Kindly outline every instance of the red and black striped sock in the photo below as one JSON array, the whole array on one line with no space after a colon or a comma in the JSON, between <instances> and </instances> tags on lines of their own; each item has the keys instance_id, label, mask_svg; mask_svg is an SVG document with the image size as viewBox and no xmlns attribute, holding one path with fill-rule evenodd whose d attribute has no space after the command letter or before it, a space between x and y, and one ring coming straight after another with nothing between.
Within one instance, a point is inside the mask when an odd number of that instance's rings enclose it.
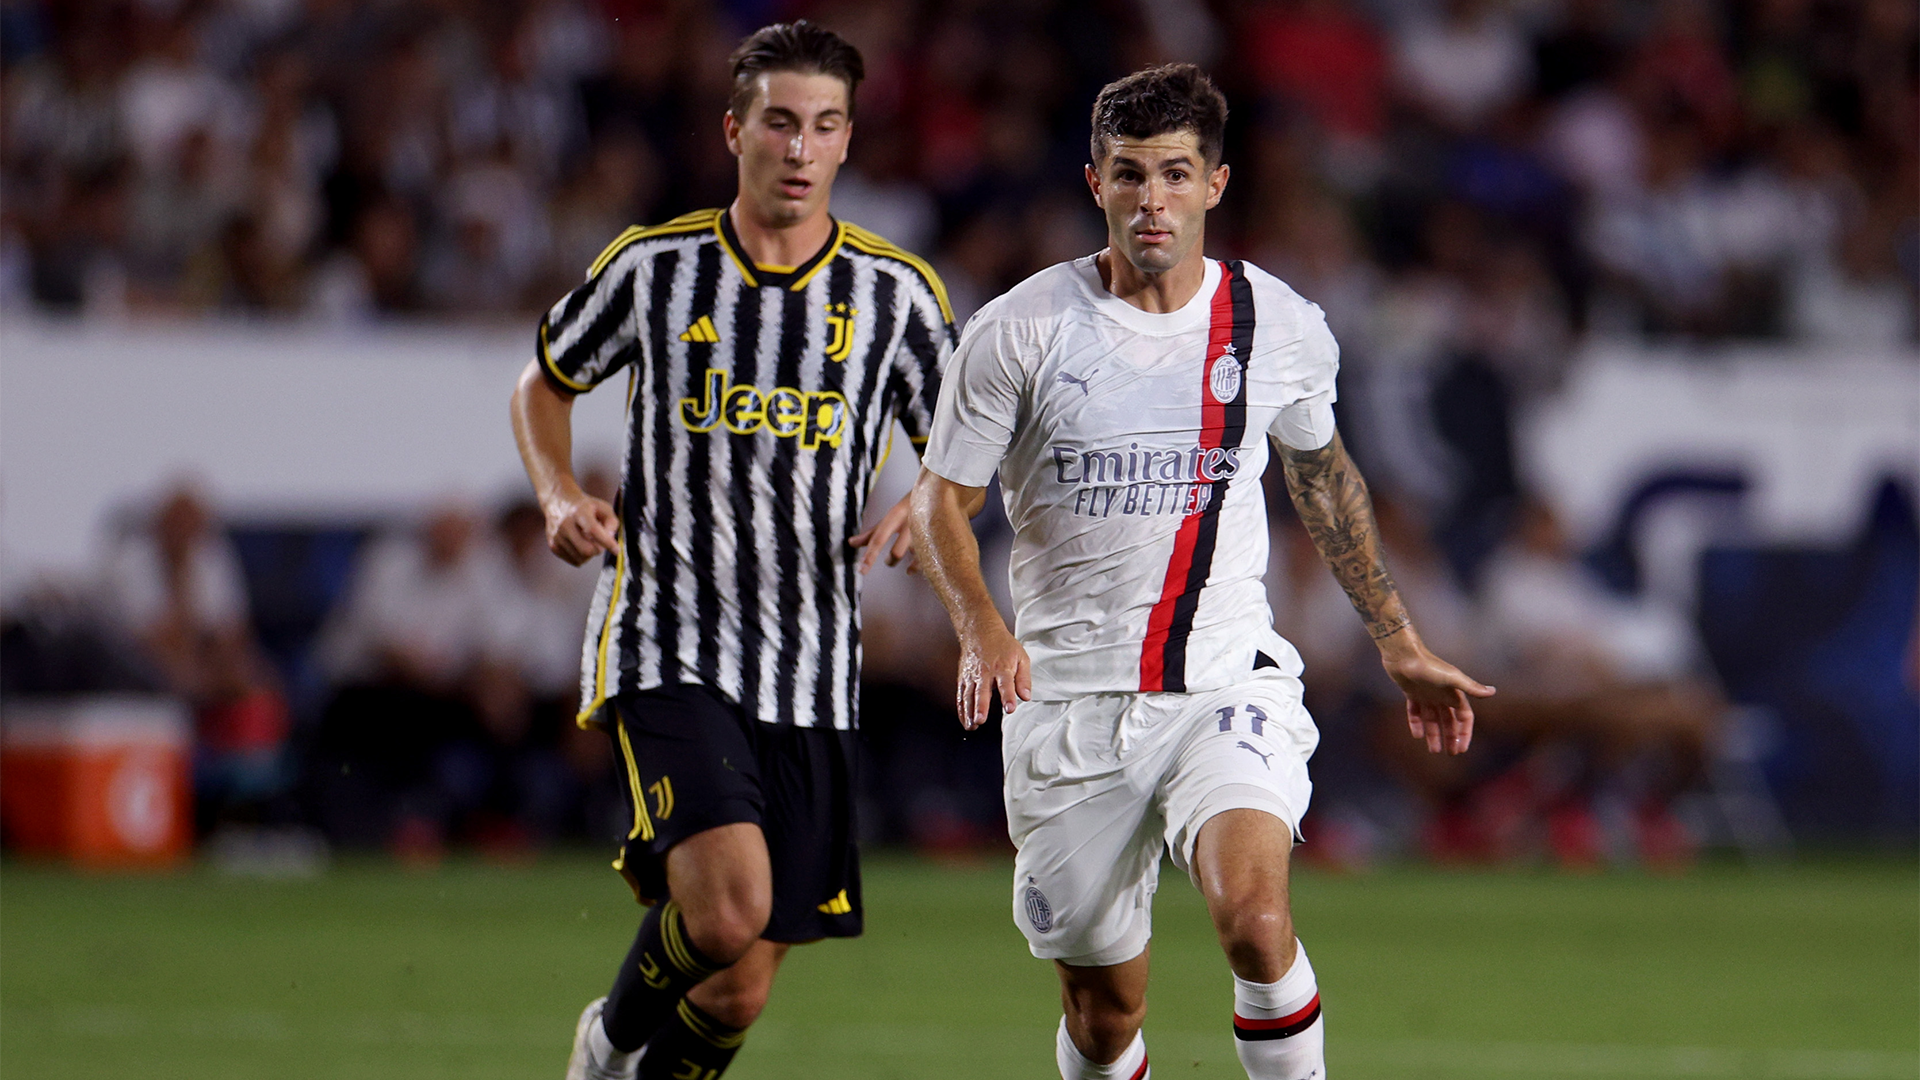
<instances>
[{"instance_id":1,"label":"red and black striped sock","mask_svg":"<svg viewBox=\"0 0 1920 1080\"><path fill-rule=\"evenodd\" d=\"M1234 1028L1236 1051L1251 1080L1323 1080L1325 1074L1323 1021L1317 983L1303 947L1299 949L1292 967L1275 983L1253 983L1235 976L1235 1005Z\"/></svg>"}]
</instances>

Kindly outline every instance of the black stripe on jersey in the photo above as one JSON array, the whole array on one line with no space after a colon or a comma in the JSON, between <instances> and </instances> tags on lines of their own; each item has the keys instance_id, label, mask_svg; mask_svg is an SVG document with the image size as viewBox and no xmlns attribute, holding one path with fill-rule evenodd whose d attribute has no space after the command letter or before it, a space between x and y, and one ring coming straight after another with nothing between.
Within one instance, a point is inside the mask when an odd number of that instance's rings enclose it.
<instances>
[{"instance_id":1,"label":"black stripe on jersey","mask_svg":"<svg viewBox=\"0 0 1920 1080\"><path fill-rule=\"evenodd\" d=\"M1186 583L1176 602L1165 648L1163 690L1185 692L1185 660L1200 597L1209 576L1217 542L1219 521L1231 480L1214 481L1208 504L1199 522ZM1225 264L1228 281L1233 359L1241 368L1238 390L1232 402L1225 403L1220 443L1221 447L1240 447L1245 435L1247 381L1245 371L1251 353L1255 316L1251 284L1240 261Z\"/></svg>"},{"instance_id":2,"label":"black stripe on jersey","mask_svg":"<svg viewBox=\"0 0 1920 1080\"><path fill-rule=\"evenodd\" d=\"M765 636L761 626L761 556L756 532L753 469L759 465L759 448L750 441L739 440L737 446L747 462L735 461L733 482L727 486L735 529L735 587L741 616L739 629L740 701L746 703L758 702L760 691L760 665ZM732 316L733 349L732 374L733 383L753 385L758 382L758 354L762 317L763 293L757 288L737 288Z\"/></svg>"},{"instance_id":3,"label":"black stripe on jersey","mask_svg":"<svg viewBox=\"0 0 1920 1080\"><path fill-rule=\"evenodd\" d=\"M713 566L712 509L703 495L710 490L713 444L725 441L718 437L704 445L698 439L690 446L683 494L689 495L685 508L689 524L688 559L693 567L703 569ZM709 572L697 572L693 581L693 612L695 620L697 669L702 684L716 685L719 659L720 600L717 583ZM721 271L721 254L713 244L699 249L687 317L688 322L713 313ZM707 369L713 366L714 342L690 342L685 361L689 396L700 399ZM678 638L662 633L661 645L678 656L681 652ZM663 559L671 557L671 532L662 526ZM669 395L662 404L669 415L677 410L678 396ZM663 607L671 607L674 599L663 596Z\"/></svg>"},{"instance_id":4,"label":"black stripe on jersey","mask_svg":"<svg viewBox=\"0 0 1920 1080\"><path fill-rule=\"evenodd\" d=\"M775 690L779 722L786 725L796 721L793 699L798 674L797 670L801 628L800 553L796 546L782 544L774 554L778 573L778 616L780 647L775 668ZM780 328L775 377L776 385L800 386L801 361L806 349L809 311L806 294L780 290ZM769 479L773 490L773 513L786 516L797 533L803 510L797 504L795 477L799 438L778 439ZM815 464L823 470L828 467L823 461Z\"/></svg>"},{"instance_id":5,"label":"black stripe on jersey","mask_svg":"<svg viewBox=\"0 0 1920 1080\"><path fill-rule=\"evenodd\" d=\"M919 368L917 384L906 377L906 367L897 360L889 387L888 411L900 420L911 438L917 442L925 440L931 433L931 405L921 415L906 407L905 403L913 400L917 389L938 387L938 348L935 335L940 332L930 325L924 312L916 306L907 312L903 338L913 363ZM950 334L952 329L949 325L943 328Z\"/></svg>"},{"instance_id":6,"label":"black stripe on jersey","mask_svg":"<svg viewBox=\"0 0 1920 1080\"><path fill-rule=\"evenodd\" d=\"M842 596L851 604L858 587L835 589L835 565L837 560L843 573L857 561L846 557L849 549L839 547L852 532L835 525L834 483L837 471L829 457L817 459L810 500L816 537L822 540L815 546L815 576L820 592L815 601L820 610L818 646L819 665L814 677L814 710L816 717L834 717L834 658L838 648L852 648L851 642L843 641L837 623L854 624L853 611L844 620L837 617ZM853 369L861 379L858 399L848 396L846 460L849 464L863 460L868 425L855 423L855 418L867 416L864 405L878 371ZM854 268L848 260L838 258L827 269L827 305L853 305ZM841 488L849 497L839 505L839 517L845 526L857 528L862 500L856 490L860 485L841 482ZM845 393L850 376L846 361L826 362L823 373L825 387ZM850 652L841 666L852 667ZM849 710L856 709L850 698Z\"/></svg>"},{"instance_id":7,"label":"black stripe on jersey","mask_svg":"<svg viewBox=\"0 0 1920 1080\"><path fill-rule=\"evenodd\" d=\"M633 313L634 289L629 281L614 287L612 295L569 350L569 354L585 357L586 363L591 364L601 350ZM616 369L617 363L611 362L593 376L596 383Z\"/></svg>"},{"instance_id":8,"label":"black stripe on jersey","mask_svg":"<svg viewBox=\"0 0 1920 1080\"><path fill-rule=\"evenodd\" d=\"M866 415L875 394L885 392L890 383L888 368L896 334L897 282L891 274L872 273L872 306L875 312L868 349L863 361L869 376L863 389L857 415ZM849 457L849 462L865 462L870 477L889 432L890 419L882 418L875 432L875 441L861 447L860 453ZM845 520L851 523L861 523L867 493L865 485L847 484L843 493L848 503ZM859 700L859 665L849 662L845 670L845 691L849 709L857 720ZM846 621L844 648L850 661L858 657L861 630L857 616ZM848 558L843 568L845 596L859 596L857 559ZM862 439L866 437L866 425L861 426Z\"/></svg>"},{"instance_id":9,"label":"black stripe on jersey","mask_svg":"<svg viewBox=\"0 0 1920 1080\"><path fill-rule=\"evenodd\" d=\"M655 550L650 553L658 596L651 606L656 622L654 633L660 664L659 677L664 684L678 681L676 651L678 630L675 606L678 563L672 556L671 542L676 492L672 481L673 409L656 400L652 402L655 424L652 460L644 462L645 471L629 475L629 486L642 487L649 478L655 483L653 518ZM668 250L655 259L648 308L649 332L653 347L654 391L657 399L673 398L672 355L670 348L669 304L679 270L680 252ZM632 654L629 643L637 643L642 597L632 589L622 624L621 660ZM631 512L626 524L631 530L639 518ZM629 573L644 563L630 558Z\"/></svg>"}]
</instances>

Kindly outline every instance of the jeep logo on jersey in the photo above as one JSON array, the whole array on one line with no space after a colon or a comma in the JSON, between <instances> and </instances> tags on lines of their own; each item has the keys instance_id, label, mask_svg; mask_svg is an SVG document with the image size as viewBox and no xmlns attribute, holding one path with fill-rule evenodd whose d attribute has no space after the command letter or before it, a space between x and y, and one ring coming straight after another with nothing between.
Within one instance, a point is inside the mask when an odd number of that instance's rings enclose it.
<instances>
[{"instance_id":1,"label":"jeep logo on jersey","mask_svg":"<svg viewBox=\"0 0 1920 1080\"><path fill-rule=\"evenodd\" d=\"M1239 394L1242 383L1241 365L1235 357L1236 348L1229 343L1212 365L1208 380L1209 389L1215 401L1224 405L1232 402Z\"/></svg>"},{"instance_id":2,"label":"jeep logo on jersey","mask_svg":"<svg viewBox=\"0 0 1920 1080\"><path fill-rule=\"evenodd\" d=\"M789 387L775 387L769 390L748 384L730 384L730 374L722 369L707 369L702 398L680 398L678 415L684 427L701 434L722 426L734 434L749 435L765 429L780 437L799 437L803 449L816 449L822 444L838 448L847 431L849 412L844 395L834 391L803 391Z\"/></svg>"},{"instance_id":3,"label":"jeep logo on jersey","mask_svg":"<svg viewBox=\"0 0 1920 1080\"><path fill-rule=\"evenodd\" d=\"M1023 892L1023 905L1027 918L1036 931L1043 934L1050 932L1053 924L1053 914L1050 904L1037 885L1030 883Z\"/></svg>"}]
</instances>

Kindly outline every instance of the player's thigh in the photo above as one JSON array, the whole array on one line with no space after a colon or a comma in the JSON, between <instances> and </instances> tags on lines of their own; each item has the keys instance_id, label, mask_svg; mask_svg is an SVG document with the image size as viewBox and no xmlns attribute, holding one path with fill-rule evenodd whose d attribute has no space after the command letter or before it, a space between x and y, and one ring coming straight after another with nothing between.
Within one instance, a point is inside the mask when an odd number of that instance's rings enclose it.
<instances>
[{"instance_id":1,"label":"player's thigh","mask_svg":"<svg viewBox=\"0 0 1920 1080\"><path fill-rule=\"evenodd\" d=\"M764 937L773 942L800 943L827 937L855 937L863 930L862 892L857 843L856 791L857 735L831 728L760 724L755 730L757 763L765 804L762 822L771 862L772 910Z\"/></svg>"},{"instance_id":2,"label":"player's thigh","mask_svg":"<svg viewBox=\"0 0 1920 1080\"><path fill-rule=\"evenodd\" d=\"M1104 695L1067 702L1030 702L1005 721L1005 798L1010 834L1017 848L1012 906L1014 918L1035 956L1083 967L1116 965L1140 955L1147 942L1164 826L1155 807L1156 768L1147 757L1125 762L1116 752L1114 732L1119 715L1133 695Z\"/></svg>"},{"instance_id":3,"label":"player's thigh","mask_svg":"<svg viewBox=\"0 0 1920 1080\"><path fill-rule=\"evenodd\" d=\"M668 895L669 864L679 863L678 874L685 880L697 861L703 878L718 874L726 882L758 872L764 889L765 857L738 857L737 847L758 845L764 852L765 840L753 838L761 826L765 802L751 737L751 721L737 707L708 688L694 685L672 685L617 697L609 711L618 764L632 817L617 865L642 897L656 899ZM669 860L669 852L697 836L701 846L715 846L726 859ZM704 888L689 879L684 887Z\"/></svg>"},{"instance_id":4,"label":"player's thigh","mask_svg":"<svg viewBox=\"0 0 1920 1080\"><path fill-rule=\"evenodd\" d=\"M1230 688L1193 695L1186 721L1186 734L1165 783L1163 798L1167 843L1177 865L1192 873L1195 848L1203 827L1225 811L1245 809L1267 813L1284 825L1283 837L1295 839L1313 793L1306 763L1317 745L1318 733L1301 701L1300 683L1294 678L1264 672Z\"/></svg>"}]
</instances>

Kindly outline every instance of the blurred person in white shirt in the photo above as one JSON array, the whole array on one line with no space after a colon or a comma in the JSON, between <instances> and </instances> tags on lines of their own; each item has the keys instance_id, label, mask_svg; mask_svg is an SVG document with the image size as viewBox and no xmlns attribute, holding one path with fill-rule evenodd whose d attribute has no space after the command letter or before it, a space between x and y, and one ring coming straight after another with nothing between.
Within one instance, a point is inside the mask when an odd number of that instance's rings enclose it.
<instances>
[{"instance_id":1,"label":"blurred person in white shirt","mask_svg":"<svg viewBox=\"0 0 1920 1080\"><path fill-rule=\"evenodd\" d=\"M403 856L436 857L448 830L472 799L476 782L469 755L448 752L481 739L483 715L479 708L489 684L483 679L493 632L493 605L504 590L498 558L491 558L470 509L450 502L433 511L418 530L373 540L361 555L348 594L323 631L318 658L338 689L322 720L319 742L323 813L336 838L351 842L388 842Z\"/></svg>"},{"instance_id":2,"label":"blurred person in white shirt","mask_svg":"<svg viewBox=\"0 0 1920 1080\"><path fill-rule=\"evenodd\" d=\"M1505 742L1525 757L1495 796L1505 804L1491 825L1496 849L1527 842L1514 832L1545 821L1552 853L1568 864L1589 864L1633 850L1648 865L1674 867L1690 861L1695 842L1673 814L1673 799L1699 781L1705 756L1726 705L1708 672L1704 648L1687 614L1650 597L1626 598L1607 589L1580 561L1551 509L1539 499L1524 500L1508 543L1485 566L1480 614L1501 655L1489 658L1503 682L1499 702L1482 712L1484 733L1494 744Z\"/></svg>"},{"instance_id":3,"label":"blurred person in white shirt","mask_svg":"<svg viewBox=\"0 0 1920 1080\"><path fill-rule=\"evenodd\" d=\"M193 709L196 724L195 779L202 830L235 816L259 816L264 802L281 793L289 782L284 752L290 729L287 705L274 673L255 642L244 574L237 554L201 493L184 482L168 490L144 525L121 539L109 561L110 588L121 623L163 675L164 685Z\"/></svg>"}]
</instances>

